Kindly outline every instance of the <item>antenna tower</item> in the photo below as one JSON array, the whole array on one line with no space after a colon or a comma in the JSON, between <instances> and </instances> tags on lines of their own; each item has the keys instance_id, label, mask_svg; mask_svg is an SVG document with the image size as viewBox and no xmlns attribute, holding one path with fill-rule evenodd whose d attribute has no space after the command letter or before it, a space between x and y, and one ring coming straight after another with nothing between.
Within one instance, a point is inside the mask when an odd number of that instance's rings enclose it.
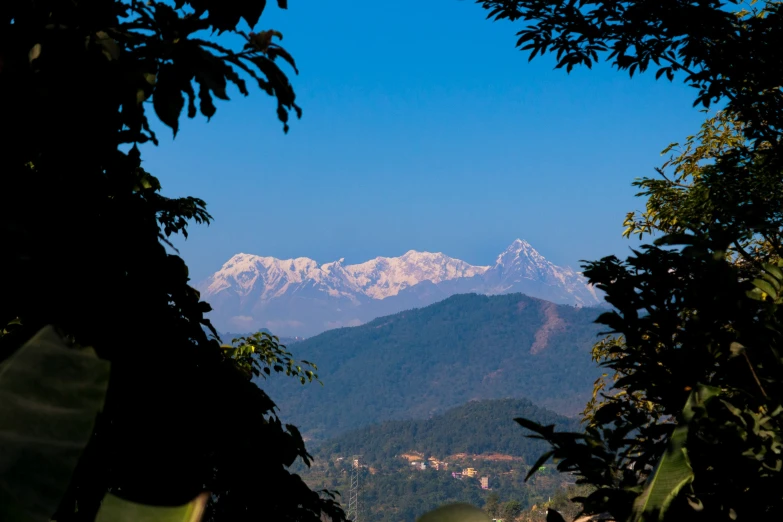
<instances>
[{"instance_id":1,"label":"antenna tower","mask_svg":"<svg viewBox=\"0 0 783 522\"><path fill-rule=\"evenodd\" d=\"M360 456L355 456L352 463L350 479L350 486L348 498L348 504L345 517L353 522L358 522L359 508L358 502L359 482L359 476L360 466L359 462Z\"/></svg>"}]
</instances>

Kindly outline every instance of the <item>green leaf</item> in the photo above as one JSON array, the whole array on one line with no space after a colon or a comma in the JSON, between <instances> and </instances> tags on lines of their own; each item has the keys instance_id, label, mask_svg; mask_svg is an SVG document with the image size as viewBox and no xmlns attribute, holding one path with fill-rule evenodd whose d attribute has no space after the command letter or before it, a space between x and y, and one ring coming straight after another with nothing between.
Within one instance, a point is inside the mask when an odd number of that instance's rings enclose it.
<instances>
[{"instance_id":1,"label":"green leaf","mask_svg":"<svg viewBox=\"0 0 783 522\"><path fill-rule=\"evenodd\" d=\"M741 344L736 342L732 342L730 346L730 353L729 358L732 358L741 355L745 352L745 347Z\"/></svg>"},{"instance_id":2,"label":"green leaf","mask_svg":"<svg viewBox=\"0 0 783 522\"><path fill-rule=\"evenodd\" d=\"M0 366L0 478L0 519L4 522L22 522L49 521L65 493L83 450L92 436L96 415L103 407L109 380L110 364L98 358L92 350L70 349L52 327L47 325Z\"/></svg>"},{"instance_id":3,"label":"green leaf","mask_svg":"<svg viewBox=\"0 0 783 522\"><path fill-rule=\"evenodd\" d=\"M199 522L202 518L206 503L209 497L209 493L203 493L194 500L182 506L152 506L140 504L125 500L111 494L107 494L102 503L95 522Z\"/></svg>"},{"instance_id":4,"label":"green leaf","mask_svg":"<svg viewBox=\"0 0 783 522\"><path fill-rule=\"evenodd\" d=\"M666 509L683 487L692 482L694 475L687 455L687 451L683 446L684 439L687 438L687 427L676 428L672 436L669 447L659 461L654 471L650 477L643 492L635 501L633 507L634 515L632 521L637 522L646 520L645 515L658 510L661 520Z\"/></svg>"},{"instance_id":5,"label":"green leaf","mask_svg":"<svg viewBox=\"0 0 783 522\"><path fill-rule=\"evenodd\" d=\"M539 457L537 461L531 467L525 478L525 482L537 471L538 471L541 466L554 454L554 451L548 451Z\"/></svg>"},{"instance_id":6,"label":"green leaf","mask_svg":"<svg viewBox=\"0 0 783 522\"><path fill-rule=\"evenodd\" d=\"M200 82L198 95L200 103L199 108L200 106L201 113L209 120L216 112L216 108L212 100L209 88L204 84Z\"/></svg>"},{"instance_id":7,"label":"green leaf","mask_svg":"<svg viewBox=\"0 0 783 522\"><path fill-rule=\"evenodd\" d=\"M103 49L103 53L110 61L119 59L120 49L116 41L103 31L96 32L97 42Z\"/></svg>"},{"instance_id":8,"label":"green leaf","mask_svg":"<svg viewBox=\"0 0 783 522\"><path fill-rule=\"evenodd\" d=\"M755 286L767 294L773 299L777 299L778 293L770 283L762 279L756 279L751 283Z\"/></svg>"},{"instance_id":9,"label":"green leaf","mask_svg":"<svg viewBox=\"0 0 783 522\"><path fill-rule=\"evenodd\" d=\"M158 77L153 96L153 105L155 112L160 120L172 129L175 136L178 130L179 118L184 106L184 97L180 89L180 83L176 75L176 72L172 65L164 65Z\"/></svg>"},{"instance_id":10,"label":"green leaf","mask_svg":"<svg viewBox=\"0 0 783 522\"><path fill-rule=\"evenodd\" d=\"M673 233L662 237L654 241L655 246L669 246L692 245L696 242L697 238L691 234L679 233Z\"/></svg>"},{"instance_id":11,"label":"green leaf","mask_svg":"<svg viewBox=\"0 0 783 522\"><path fill-rule=\"evenodd\" d=\"M777 266L770 264L765 264L764 269L775 278L779 281L783 281L783 272Z\"/></svg>"},{"instance_id":12,"label":"green leaf","mask_svg":"<svg viewBox=\"0 0 783 522\"><path fill-rule=\"evenodd\" d=\"M682 412L680 423L671 435L667 449L650 476L641 495L634 501L632 521L637 522L648 520L647 516L653 513L658 512L658 519L662 520L667 508L682 489L693 481L694 475L687 453L686 444L688 435L689 423L708 400L720 393L719 388L700 385L690 393Z\"/></svg>"},{"instance_id":13,"label":"green leaf","mask_svg":"<svg viewBox=\"0 0 783 522\"><path fill-rule=\"evenodd\" d=\"M417 519L417 522L490 522L490 517L477 507L464 503L456 503L454 504L446 505L429 512Z\"/></svg>"},{"instance_id":14,"label":"green leaf","mask_svg":"<svg viewBox=\"0 0 783 522\"><path fill-rule=\"evenodd\" d=\"M34 60L35 60L40 56L42 47L40 43L36 43L30 50L28 54L28 59L31 64Z\"/></svg>"},{"instance_id":15,"label":"green leaf","mask_svg":"<svg viewBox=\"0 0 783 522\"><path fill-rule=\"evenodd\" d=\"M557 511L548 507L546 517L546 522L565 522L565 520L561 514Z\"/></svg>"},{"instance_id":16,"label":"green leaf","mask_svg":"<svg viewBox=\"0 0 783 522\"><path fill-rule=\"evenodd\" d=\"M524 428L541 435L545 437L550 437L554 432L554 425L542 425L528 419L522 418L515 418L514 421Z\"/></svg>"},{"instance_id":17,"label":"green leaf","mask_svg":"<svg viewBox=\"0 0 783 522\"><path fill-rule=\"evenodd\" d=\"M781 282L769 274L767 273L763 273L762 278L767 282L774 288L777 293L780 293L781 286Z\"/></svg>"}]
</instances>

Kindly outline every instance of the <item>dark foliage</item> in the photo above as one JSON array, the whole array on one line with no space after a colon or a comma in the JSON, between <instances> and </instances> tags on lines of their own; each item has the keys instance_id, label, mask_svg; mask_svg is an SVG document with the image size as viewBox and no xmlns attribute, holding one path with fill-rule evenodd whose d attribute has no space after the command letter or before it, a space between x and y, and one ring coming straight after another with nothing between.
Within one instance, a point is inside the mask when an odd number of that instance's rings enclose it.
<instances>
[{"instance_id":1,"label":"dark foliage","mask_svg":"<svg viewBox=\"0 0 783 522\"><path fill-rule=\"evenodd\" d=\"M186 234L188 222L209 223L204 201L194 198L169 199L160 193L160 181L143 169L139 143L157 142L146 113L150 107L176 134L182 112L209 118L216 112L215 99L227 100L229 85L248 95L248 80L272 97L285 129L290 111L300 113L286 75L278 66L279 58L293 66L291 57L271 40L276 32L244 33L236 29L240 19L255 27L265 6L265 1L177 0L173 2L104 0L13 0L0 3L0 118L4 139L0 165L4 185L0 193L0 271L3 289L0 301L0 358L6 357L43 326L51 323L113 364L106 406L56 519L62 521L91 520L106 491L134 501L167 505L184 503L206 488L215 495L207 518L218 520L319 520L322 510L340 520L342 511L310 489L286 467L307 455L299 431L276 418L273 402L204 331L209 307L189 284L188 270L181 257L167 253L165 245L172 234ZM217 44L210 33L230 32L246 41L244 48L233 50Z\"/></svg>"},{"instance_id":2,"label":"dark foliage","mask_svg":"<svg viewBox=\"0 0 783 522\"><path fill-rule=\"evenodd\" d=\"M488 17L498 20L505 19L525 24L518 34L517 47L529 53L530 59L548 52L556 54L559 68L564 66L568 72L579 65L590 67L603 56L620 70L626 71L632 76L655 66L657 79L664 75L669 79L682 74L685 82L699 90L693 105L707 106L717 102L726 102L727 110L749 125L748 136L754 140L777 141L783 128L783 93L780 88L783 71L783 56L779 51L780 32L783 25L783 10L779 2L765 2L754 5L737 0L722 1L656 0L630 1L587 0L551 1L529 0L476 0L489 12Z\"/></svg>"},{"instance_id":3,"label":"dark foliage","mask_svg":"<svg viewBox=\"0 0 783 522\"><path fill-rule=\"evenodd\" d=\"M767 493L783 489L783 360L781 354L783 265L780 188L783 183L783 89L783 59L778 50L783 34L783 13L780 2L764 2L744 8L739 2L623 1L542 2L521 0L483 3L493 17L524 21L518 45L535 55L555 51L560 66L592 65L603 52L621 70L644 72L652 63L659 67L657 76L684 73L686 81L699 90L694 104L725 103L720 120L729 123L729 131L721 130L709 119L693 151L693 136L683 156L666 163L676 166L674 179L660 169L664 182L643 179L638 184L649 199L644 219L627 218L628 231L663 234L654 245L645 245L624 261L610 257L588 264L585 274L604 291L614 310L598 318L614 336L595 347L595 358L615 373L614 390L588 406L589 427L585 433L562 433L522 418L520 423L551 443L559 469L577 472L581 481L600 488L582 501L588 513L610 512L618 520L775 520L783 517L781 495Z\"/></svg>"}]
</instances>

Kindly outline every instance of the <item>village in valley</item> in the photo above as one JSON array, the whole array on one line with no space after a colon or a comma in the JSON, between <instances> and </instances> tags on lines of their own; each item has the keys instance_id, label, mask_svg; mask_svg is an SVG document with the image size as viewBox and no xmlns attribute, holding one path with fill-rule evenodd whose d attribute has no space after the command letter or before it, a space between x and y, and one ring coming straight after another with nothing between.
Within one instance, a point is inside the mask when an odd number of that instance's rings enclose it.
<instances>
[{"instance_id":1,"label":"village in valley","mask_svg":"<svg viewBox=\"0 0 783 522\"><path fill-rule=\"evenodd\" d=\"M482 473L475 466L481 466L481 462L505 462L509 463L516 462L522 464L523 458L500 454L478 455L470 455L466 453L455 454L446 460L440 460L433 456L426 457L422 454L417 452L400 454L400 458L406 461L412 469L419 470L431 469L437 471L450 472L451 477L460 481L465 478L478 479L481 489L490 490L490 475ZM510 469L504 473L508 475L513 474L514 470ZM467 467L466 462L480 462Z\"/></svg>"},{"instance_id":2,"label":"village in valley","mask_svg":"<svg viewBox=\"0 0 783 522\"><path fill-rule=\"evenodd\" d=\"M574 492L575 476L558 473L553 466L540 466L534 476L525 482L530 466L524 457L495 452L478 454L456 453L443 457L422 451L409 450L381 459L376 456L341 455L334 454L328 459L314 462L308 477L310 487L327 489L341 487L347 499L356 499L365 515L382 522L405 519L417 503L428 498L468 498L475 505L482 506L493 521L508 520L531 522L543 522L548 506L567 502L565 491Z\"/></svg>"},{"instance_id":3,"label":"village in valley","mask_svg":"<svg viewBox=\"0 0 783 522\"><path fill-rule=\"evenodd\" d=\"M527 473L529 468L521 457L496 453L475 455L466 453L458 453L441 459L434 456L428 456L423 453L415 451L409 451L398 455L395 459L399 465L393 465L382 471L391 471L404 472L408 470L415 471L435 471L450 475L452 479L459 480L471 479L476 481L481 490L492 490L492 478L496 482L505 477L509 479L522 473ZM347 459L343 457L335 457L334 464L345 472L347 468L343 462L347 460L350 465L357 466L371 475L377 475L380 470L374 465L365 463L358 459ZM546 473L547 466L541 466L538 473Z\"/></svg>"}]
</instances>

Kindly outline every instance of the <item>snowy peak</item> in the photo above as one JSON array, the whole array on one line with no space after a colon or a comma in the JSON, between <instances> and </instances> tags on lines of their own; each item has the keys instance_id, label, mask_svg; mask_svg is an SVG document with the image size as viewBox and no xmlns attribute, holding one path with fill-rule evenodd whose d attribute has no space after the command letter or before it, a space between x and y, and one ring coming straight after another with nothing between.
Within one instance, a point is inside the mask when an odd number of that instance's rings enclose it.
<instances>
[{"instance_id":1,"label":"snowy peak","mask_svg":"<svg viewBox=\"0 0 783 522\"><path fill-rule=\"evenodd\" d=\"M247 254L237 254L224 264L221 269L210 277L204 286L206 295L213 295L230 290L242 298L257 293L259 299L270 299L284 294L294 287L309 284L327 286L342 282L344 270L340 265L340 261L319 266L315 260L304 257L283 260L272 257L265 257Z\"/></svg>"},{"instance_id":2,"label":"snowy peak","mask_svg":"<svg viewBox=\"0 0 783 522\"><path fill-rule=\"evenodd\" d=\"M476 266L444 254L410 250L398 257L379 257L359 264L345 265L343 259L320 264L309 258L280 259L242 253L234 255L214 274L198 286L203 296L214 308L211 317L217 328L229 331L245 331L265 327L280 335L312 335L331 328L361 324L376 317L430 304L455 294L472 292L486 294L522 293L556 303L586 306L600 304L601 298L581 274L567 267L560 267L548 261L527 241L517 239L498 256L493 266Z\"/></svg>"},{"instance_id":3,"label":"snowy peak","mask_svg":"<svg viewBox=\"0 0 783 522\"><path fill-rule=\"evenodd\" d=\"M583 276L569 267L560 267L550 262L526 241L517 238L497 259L496 264L486 273L487 293L501 293L520 292L535 296L539 293L543 298L556 302L583 305L599 304L601 298Z\"/></svg>"},{"instance_id":4,"label":"snowy peak","mask_svg":"<svg viewBox=\"0 0 783 522\"><path fill-rule=\"evenodd\" d=\"M399 257L379 257L361 264L347 266L346 270L354 279L357 285L365 295L374 299L383 299L390 296L396 295L401 291L424 281L428 281L436 284L444 281L474 276L485 273L489 268L484 266L473 266L463 261L452 258L440 253L419 252L411 250Z\"/></svg>"},{"instance_id":5,"label":"snowy peak","mask_svg":"<svg viewBox=\"0 0 783 522\"><path fill-rule=\"evenodd\" d=\"M211 295L230 289L242 296L248 295L261 284L264 288L260 298L268 299L288 290L291 286L309 283L316 286L327 285L329 294L358 293L373 299L383 299L397 294L402 290L425 281L435 283L482 274L489 270L488 266L475 266L439 253L420 252L411 250L399 257L379 257L363 263L343 266L344 258L318 266L315 260L303 257L283 260L271 257L264 257L247 254L237 254L230 259L210 278L205 286L206 294Z\"/></svg>"},{"instance_id":6,"label":"snowy peak","mask_svg":"<svg viewBox=\"0 0 783 522\"><path fill-rule=\"evenodd\" d=\"M577 274L569 267L558 267L546 259L534 248L528 242L517 239L502 253L498 257L493 270L508 274L512 273L519 277L535 279L543 278L552 283L563 280L563 276L573 276Z\"/></svg>"},{"instance_id":7,"label":"snowy peak","mask_svg":"<svg viewBox=\"0 0 783 522\"><path fill-rule=\"evenodd\" d=\"M496 266L507 266L521 262L530 262L538 266L543 266L550 263L536 250L526 241L517 238L504 252L499 255L496 261Z\"/></svg>"}]
</instances>

